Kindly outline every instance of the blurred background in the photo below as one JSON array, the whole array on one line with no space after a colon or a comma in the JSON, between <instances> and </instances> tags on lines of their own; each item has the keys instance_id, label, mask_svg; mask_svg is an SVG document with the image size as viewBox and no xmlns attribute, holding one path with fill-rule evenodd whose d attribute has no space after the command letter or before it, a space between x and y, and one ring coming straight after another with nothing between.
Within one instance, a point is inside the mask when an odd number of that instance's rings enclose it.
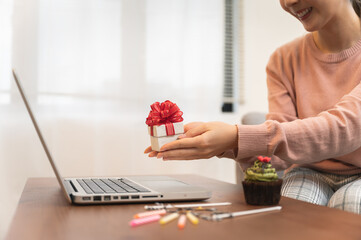
<instances>
[{"instance_id":1,"label":"blurred background","mask_svg":"<svg viewBox=\"0 0 361 240\"><path fill-rule=\"evenodd\" d=\"M176 103L184 113L185 123L193 121L222 121L233 124L238 123L243 115L251 111L267 112L267 97L265 68L270 55L278 46L306 33L301 24L282 10L277 0L25 0L0 0L0 184L2 191L0 202L0 239L4 238L14 213L26 180L30 177L54 177L53 173L12 78L11 69L15 68L21 80L54 158L64 176L86 176L150 174L196 174L236 184L236 172L240 171L233 160L215 158L193 161L167 161L149 159L143 152L150 142L145 121L153 102L170 100Z\"/></svg>"}]
</instances>

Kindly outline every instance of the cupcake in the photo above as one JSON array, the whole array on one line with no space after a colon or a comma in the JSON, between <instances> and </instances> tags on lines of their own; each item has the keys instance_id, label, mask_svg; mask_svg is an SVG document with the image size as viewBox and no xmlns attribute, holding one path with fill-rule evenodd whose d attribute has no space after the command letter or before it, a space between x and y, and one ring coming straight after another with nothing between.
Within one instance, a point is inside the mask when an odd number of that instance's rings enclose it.
<instances>
[{"instance_id":1,"label":"cupcake","mask_svg":"<svg viewBox=\"0 0 361 240\"><path fill-rule=\"evenodd\" d=\"M245 178L243 182L242 181L244 192L245 198L247 203L253 205L275 205L279 203L280 197L280 193L283 180L279 179L277 174L275 168L273 168L270 162L271 158L259 156L252 167L248 168L245 172Z\"/></svg>"}]
</instances>

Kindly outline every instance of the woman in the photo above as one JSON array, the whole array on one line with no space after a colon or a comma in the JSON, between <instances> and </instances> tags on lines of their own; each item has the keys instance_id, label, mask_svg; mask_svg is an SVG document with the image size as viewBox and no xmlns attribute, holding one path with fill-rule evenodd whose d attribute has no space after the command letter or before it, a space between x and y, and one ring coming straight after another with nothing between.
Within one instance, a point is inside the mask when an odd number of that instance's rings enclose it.
<instances>
[{"instance_id":1,"label":"woman","mask_svg":"<svg viewBox=\"0 0 361 240\"><path fill-rule=\"evenodd\" d=\"M266 122L257 126L233 125L219 122L201 123L191 123L185 126L185 134L178 140L165 145L159 153L147 148L145 152L151 157L156 156L165 160L208 158L214 156L235 158L245 170L254 160L253 156L260 155L271 156L273 165L280 169L287 169L281 195L301 200L361 214L360 204L361 200L361 46L360 0L279 0L282 8L300 21L309 33L277 49L272 55L267 66L267 80L269 103L269 111Z\"/></svg>"}]
</instances>

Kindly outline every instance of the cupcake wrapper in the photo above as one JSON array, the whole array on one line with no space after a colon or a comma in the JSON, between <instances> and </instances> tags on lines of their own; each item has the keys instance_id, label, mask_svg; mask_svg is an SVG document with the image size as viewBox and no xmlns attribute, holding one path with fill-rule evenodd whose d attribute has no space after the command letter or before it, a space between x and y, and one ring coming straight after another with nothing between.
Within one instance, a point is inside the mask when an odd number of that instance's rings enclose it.
<instances>
[{"instance_id":1,"label":"cupcake wrapper","mask_svg":"<svg viewBox=\"0 0 361 240\"><path fill-rule=\"evenodd\" d=\"M244 191L245 199L248 204L253 205L274 205L278 204L280 200L280 196L281 188L283 180L279 179L280 180L269 182L244 181L242 182Z\"/></svg>"}]
</instances>

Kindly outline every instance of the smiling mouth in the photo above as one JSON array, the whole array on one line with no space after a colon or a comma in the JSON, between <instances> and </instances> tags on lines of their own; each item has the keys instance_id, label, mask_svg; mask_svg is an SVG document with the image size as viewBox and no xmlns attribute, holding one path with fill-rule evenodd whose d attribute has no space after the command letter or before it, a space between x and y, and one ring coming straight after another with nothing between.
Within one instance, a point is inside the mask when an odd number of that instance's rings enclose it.
<instances>
[{"instance_id":1,"label":"smiling mouth","mask_svg":"<svg viewBox=\"0 0 361 240\"><path fill-rule=\"evenodd\" d=\"M305 9L295 13L295 14L297 17L298 18L301 20L303 20L307 18L311 12L312 11L312 7Z\"/></svg>"}]
</instances>

